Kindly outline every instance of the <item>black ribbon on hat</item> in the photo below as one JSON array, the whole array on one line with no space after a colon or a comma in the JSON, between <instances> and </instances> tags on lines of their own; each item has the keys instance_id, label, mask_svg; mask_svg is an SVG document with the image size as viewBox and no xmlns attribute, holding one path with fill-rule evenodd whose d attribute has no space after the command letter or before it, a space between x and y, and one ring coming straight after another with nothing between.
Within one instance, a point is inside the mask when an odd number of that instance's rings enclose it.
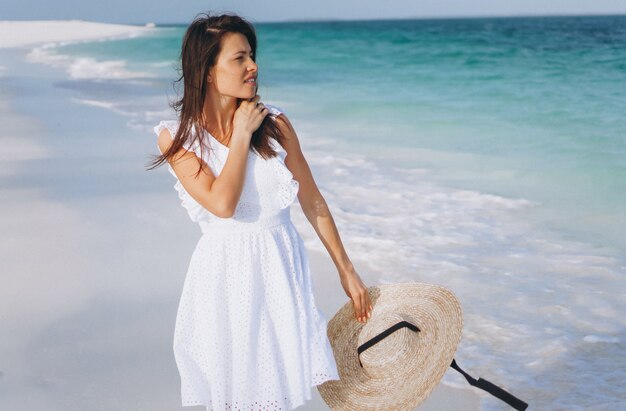
<instances>
[{"instance_id":1,"label":"black ribbon on hat","mask_svg":"<svg viewBox=\"0 0 626 411\"><path fill-rule=\"evenodd\" d=\"M472 386L482 389L505 402L515 409L522 411L528 407L528 404L487 380L480 378L477 380L469 375L459 367L454 358L450 366L461 373ZM359 346L357 350L359 358L359 363L361 367L363 367L360 359L360 354L364 351L396 331L402 328L408 328L416 332L421 331L418 327L406 321L401 321Z\"/></svg>"}]
</instances>

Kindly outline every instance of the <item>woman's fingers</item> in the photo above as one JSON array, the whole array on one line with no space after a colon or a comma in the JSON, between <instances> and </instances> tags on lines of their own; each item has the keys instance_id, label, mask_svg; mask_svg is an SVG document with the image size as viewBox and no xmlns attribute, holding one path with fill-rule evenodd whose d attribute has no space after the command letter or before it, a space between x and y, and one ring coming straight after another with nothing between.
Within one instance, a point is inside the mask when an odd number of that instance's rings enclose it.
<instances>
[{"instance_id":1,"label":"woman's fingers","mask_svg":"<svg viewBox=\"0 0 626 411\"><path fill-rule=\"evenodd\" d=\"M366 285L362 281L356 271L352 270L351 272L340 275L341 284L347 296L352 300L353 304L354 314L357 321L362 322L366 322L368 318L371 318L372 305L370 300L369 291Z\"/></svg>"},{"instance_id":2,"label":"woman's fingers","mask_svg":"<svg viewBox=\"0 0 626 411\"><path fill-rule=\"evenodd\" d=\"M355 312L355 316L357 320L357 321L362 322L361 307L361 301L360 296L358 293L353 300Z\"/></svg>"},{"instance_id":3,"label":"woman's fingers","mask_svg":"<svg viewBox=\"0 0 626 411\"><path fill-rule=\"evenodd\" d=\"M361 295L361 315L362 319L364 322L366 321L368 306L366 301L367 297L367 290L365 290Z\"/></svg>"},{"instance_id":4,"label":"woman's fingers","mask_svg":"<svg viewBox=\"0 0 626 411\"><path fill-rule=\"evenodd\" d=\"M353 300L355 312L355 316L358 322L366 322L368 318L371 318L371 314L372 306L369 298L369 294L366 288L357 294Z\"/></svg>"},{"instance_id":5,"label":"woman's fingers","mask_svg":"<svg viewBox=\"0 0 626 411\"><path fill-rule=\"evenodd\" d=\"M366 318L371 318L371 305L369 297L369 293L366 292L364 299L365 314Z\"/></svg>"},{"instance_id":6,"label":"woman's fingers","mask_svg":"<svg viewBox=\"0 0 626 411\"><path fill-rule=\"evenodd\" d=\"M263 116L261 117L265 117L265 116L268 112L268 110L263 103L259 101L261 96L257 94L253 97L249 103L250 109L257 112L258 114L262 114Z\"/></svg>"},{"instance_id":7,"label":"woman's fingers","mask_svg":"<svg viewBox=\"0 0 626 411\"><path fill-rule=\"evenodd\" d=\"M256 94L255 96L247 100L242 100L239 107L236 112L234 122L237 128L241 127L242 129L251 134L257 130L269 112L269 109L264 104L260 102L260 95Z\"/></svg>"}]
</instances>

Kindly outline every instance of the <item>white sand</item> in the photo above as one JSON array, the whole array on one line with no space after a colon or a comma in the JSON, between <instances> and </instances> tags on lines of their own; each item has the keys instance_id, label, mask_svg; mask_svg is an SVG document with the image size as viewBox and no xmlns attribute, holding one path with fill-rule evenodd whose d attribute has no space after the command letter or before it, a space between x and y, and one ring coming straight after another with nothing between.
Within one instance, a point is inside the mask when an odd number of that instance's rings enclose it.
<instances>
[{"instance_id":1,"label":"white sand","mask_svg":"<svg viewBox=\"0 0 626 411\"><path fill-rule=\"evenodd\" d=\"M151 28L150 27L89 22L78 20L61 20L57 21L0 21L0 48L7 48L28 46L41 43L92 40L139 35Z\"/></svg>"}]
</instances>

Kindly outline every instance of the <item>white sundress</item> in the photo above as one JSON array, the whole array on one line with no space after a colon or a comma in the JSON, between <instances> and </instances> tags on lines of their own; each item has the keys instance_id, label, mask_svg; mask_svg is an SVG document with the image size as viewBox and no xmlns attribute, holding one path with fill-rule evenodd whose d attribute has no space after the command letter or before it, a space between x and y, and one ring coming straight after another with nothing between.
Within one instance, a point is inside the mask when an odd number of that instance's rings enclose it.
<instances>
[{"instance_id":1,"label":"white sundress","mask_svg":"<svg viewBox=\"0 0 626 411\"><path fill-rule=\"evenodd\" d=\"M291 410L310 400L312 387L330 380L339 380L338 370L327 334L327 322L315 303L306 249L303 240L290 220L290 207L297 195L299 184L284 163L286 151L271 138L278 155L266 161L251 149L248 157L243 191L232 218L220 218L206 210L187 193L178 179L174 185L179 197L191 220L199 224L202 234L193 252L187 271L177 312L173 343L176 364L180 373L182 406L206 405L207 410ZM202 156L212 172L218 176L226 161L229 149L207 132L210 147L200 147L199 143L186 143L184 148ZM158 134L166 127L174 137L179 121L162 121L153 130ZM282 112L278 107L266 104L270 115L276 116ZM176 175L168 163L170 174Z\"/></svg>"}]
</instances>

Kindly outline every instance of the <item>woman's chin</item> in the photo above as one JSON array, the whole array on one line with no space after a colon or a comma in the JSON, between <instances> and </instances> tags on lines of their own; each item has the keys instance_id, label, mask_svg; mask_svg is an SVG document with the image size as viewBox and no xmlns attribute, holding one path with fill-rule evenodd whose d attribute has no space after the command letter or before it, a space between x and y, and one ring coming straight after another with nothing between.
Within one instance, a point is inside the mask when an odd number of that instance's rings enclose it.
<instances>
[{"instance_id":1,"label":"woman's chin","mask_svg":"<svg viewBox=\"0 0 626 411\"><path fill-rule=\"evenodd\" d=\"M254 90L249 90L249 91L233 94L232 97L236 97L236 98L244 100L248 100L254 97L255 97L256 94Z\"/></svg>"},{"instance_id":2,"label":"woman's chin","mask_svg":"<svg viewBox=\"0 0 626 411\"><path fill-rule=\"evenodd\" d=\"M235 97L241 100L249 100L255 96L255 94L249 93L243 93L232 97Z\"/></svg>"}]
</instances>

